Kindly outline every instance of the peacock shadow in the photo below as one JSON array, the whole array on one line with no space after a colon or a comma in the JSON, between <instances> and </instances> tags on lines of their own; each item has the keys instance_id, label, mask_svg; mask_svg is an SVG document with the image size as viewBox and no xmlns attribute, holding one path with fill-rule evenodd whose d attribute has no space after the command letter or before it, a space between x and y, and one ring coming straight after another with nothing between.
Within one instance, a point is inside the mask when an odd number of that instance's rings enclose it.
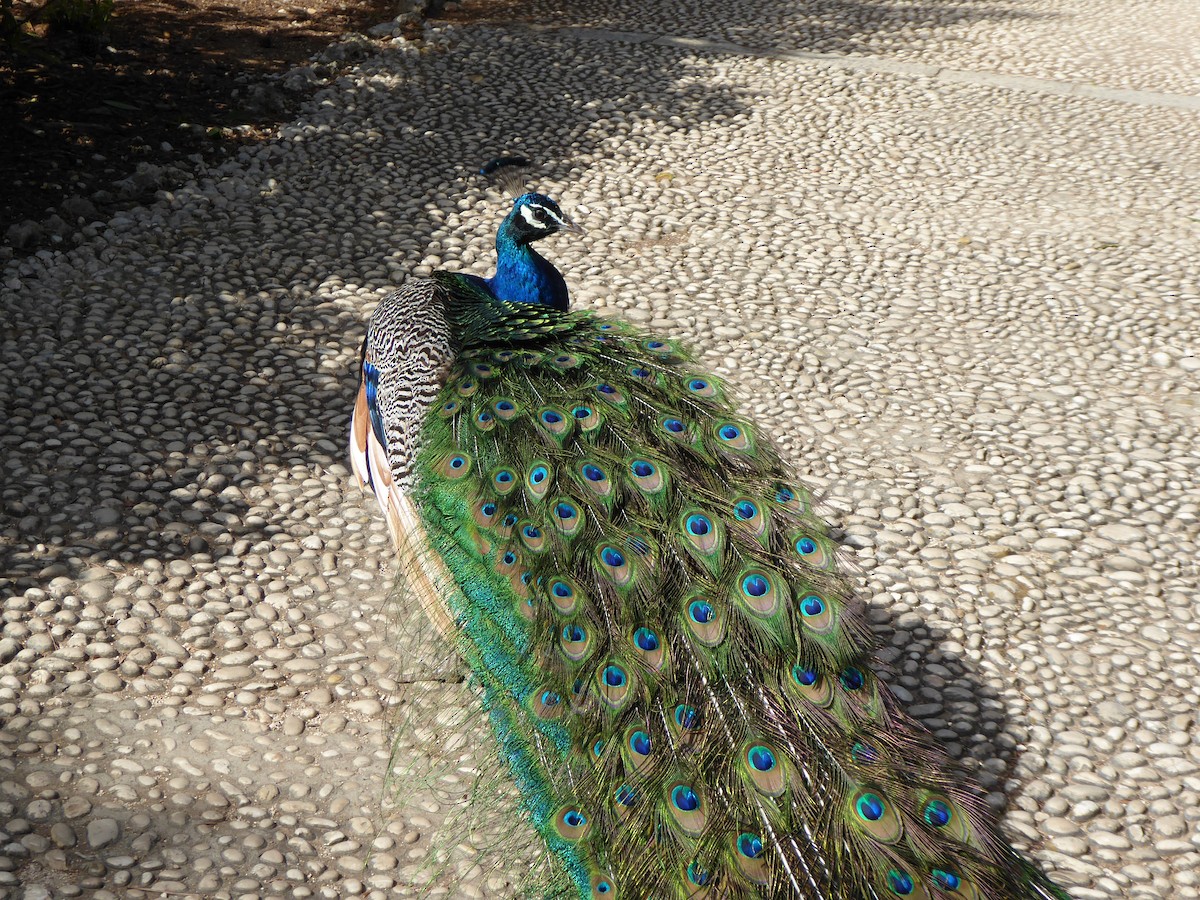
<instances>
[{"instance_id":1,"label":"peacock shadow","mask_svg":"<svg viewBox=\"0 0 1200 900\"><path fill-rule=\"evenodd\" d=\"M880 645L878 672L891 689L903 711L922 725L946 753L971 772L973 778L1000 803L1005 781L1016 762L1023 735L1019 727L1011 723L1001 694L980 676L975 665L959 651L943 630L924 621L919 615L909 612L897 614L875 600L869 606L868 619Z\"/></svg>"}]
</instances>

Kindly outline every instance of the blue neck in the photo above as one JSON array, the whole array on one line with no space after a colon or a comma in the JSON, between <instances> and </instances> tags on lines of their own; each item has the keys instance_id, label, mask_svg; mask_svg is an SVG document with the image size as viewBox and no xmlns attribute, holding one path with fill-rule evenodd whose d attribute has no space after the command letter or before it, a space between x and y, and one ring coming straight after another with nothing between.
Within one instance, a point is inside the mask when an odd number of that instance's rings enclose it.
<instances>
[{"instance_id":1,"label":"blue neck","mask_svg":"<svg viewBox=\"0 0 1200 900\"><path fill-rule=\"evenodd\" d=\"M496 272L492 277L483 281L494 296L503 301L543 305L564 311L568 309L569 296L564 278L556 268L533 250L529 244L519 242L512 233L507 218L497 233L496 244L498 258Z\"/></svg>"}]
</instances>

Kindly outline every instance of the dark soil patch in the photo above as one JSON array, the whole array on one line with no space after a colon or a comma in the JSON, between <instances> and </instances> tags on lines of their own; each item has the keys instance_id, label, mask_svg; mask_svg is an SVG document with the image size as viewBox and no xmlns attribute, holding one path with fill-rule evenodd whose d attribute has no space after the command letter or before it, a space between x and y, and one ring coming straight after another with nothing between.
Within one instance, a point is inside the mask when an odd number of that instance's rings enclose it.
<instances>
[{"instance_id":1,"label":"dark soil patch","mask_svg":"<svg viewBox=\"0 0 1200 900\"><path fill-rule=\"evenodd\" d=\"M287 103L256 103L239 76L282 72L302 62L348 31L362 31L397 15L397 0L288 0L119 0L104 34L50 33L40 24L15 53L0 48L0 244L11 224L60 216L58 242L53 241L54 226L22 243L23 252L62 243L62 232L139 198L113 188L113 182L127 177L143 162L159 165L180 161L194 154L219 155L242 141L259 139L288 117ZM29 18L35 6L17 4L18 18Z\"/></svg>"}]
</instances>

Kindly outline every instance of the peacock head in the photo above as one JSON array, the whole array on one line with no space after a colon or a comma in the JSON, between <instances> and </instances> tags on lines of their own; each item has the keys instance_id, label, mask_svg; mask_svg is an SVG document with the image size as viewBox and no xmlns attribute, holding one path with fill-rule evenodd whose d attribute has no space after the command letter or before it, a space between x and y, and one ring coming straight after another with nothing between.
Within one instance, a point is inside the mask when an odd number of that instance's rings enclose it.
<instances>
[{"instance_id":1,"label":"peacock head","mask_svg":"<svg viewBox=\"0 0 1200 900\"><path fill-rule=\"evenodd\" d=\"M516 198L512 210L506 218L501 228L517 244L526 245L560 231L582 234L584 230L572 221L550 197L535 193L526 193Z\"/></svg>"}]
</instances>

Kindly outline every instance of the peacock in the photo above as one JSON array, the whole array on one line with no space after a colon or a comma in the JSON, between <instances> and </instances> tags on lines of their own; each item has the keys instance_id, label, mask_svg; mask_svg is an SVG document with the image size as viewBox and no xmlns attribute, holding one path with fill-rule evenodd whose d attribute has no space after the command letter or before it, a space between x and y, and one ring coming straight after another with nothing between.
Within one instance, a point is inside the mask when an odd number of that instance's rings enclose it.
<instances>
[{"instance_id":1,"label":"peacock","mask_svg":"<svg viewBox=\"0 0 1200 900\"><path fill-rule=\"evenodd\" d=\"M368 324L349 442L355 476L378 500L413 592L431 621L453 644L478 680L500 753L520 791L522 808L545 842L564 886L555 896L590 898L798 898L1069 899L1066 893L1007 844L978 789L903 711L872 670L873 639L828 527L763 432L739 412L723 382L699 369L681 342L584 311L571 311L565 278L532 244L555 233L581 230L551 197L527 191L518 195L496 233L497 269L491 278L442 271L409 282L379 303Z\"/></svg>"}]
</instances>

